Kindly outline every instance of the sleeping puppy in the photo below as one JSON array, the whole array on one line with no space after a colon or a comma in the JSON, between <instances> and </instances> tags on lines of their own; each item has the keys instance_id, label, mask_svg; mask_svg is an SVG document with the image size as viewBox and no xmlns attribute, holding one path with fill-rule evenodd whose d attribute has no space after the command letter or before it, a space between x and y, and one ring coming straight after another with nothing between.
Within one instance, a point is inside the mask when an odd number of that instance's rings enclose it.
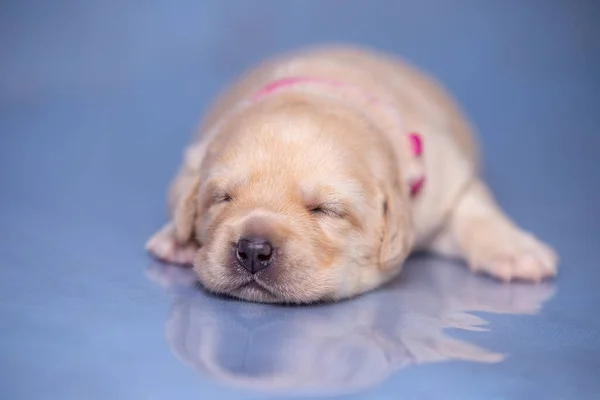
<instances>
[{"instance_id":1,"label":"sleeping puppy","mask_svg":"<svg viewBox=\"0 0 600 400\"><path fill-rule=\"evenodd\" d=\"M172 185L168 204L172 220L147 241L147 250L156 257L171 263L192 264L201 284L210 291L259 302L306 303L344 299L378 287L399 273L410 251L423 250L466 260L471 270L488 274L504 281L523 280L535 282L556 275L557 257L552 249L514 224L500 209L478 173L478 161L472 129L458 107L435 81L399 59L370 50L348 47L321 47L301 50L268 60L246 74L220 96L205 117L198 135L185 152L184 161Z\"/></svg>"}]
</instances>

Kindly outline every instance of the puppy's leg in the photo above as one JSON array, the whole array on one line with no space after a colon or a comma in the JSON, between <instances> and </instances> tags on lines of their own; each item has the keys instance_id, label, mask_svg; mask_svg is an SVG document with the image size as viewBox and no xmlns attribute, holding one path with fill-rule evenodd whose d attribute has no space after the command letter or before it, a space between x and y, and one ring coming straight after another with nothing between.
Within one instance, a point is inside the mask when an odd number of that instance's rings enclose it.
<instances>
[{"instance_id":1,"label":"puppy's leg","mask_svg":"<svg viewBox=\"0 0 600 400\"><path fill-rule=\"evenodd\" d=\"M447 226L430 245L429 249L447 256L458 257L466 259L471 269L476 272L482 272L505 281L522 280L537 282L556 275L558 257L551 248L517 226L501 211L484 182L475 179L462 196L452 214Z\"/></svg>"},{"instance_id":2,"label":"puppy's leg","mask_svg":"<svg viewBox=\"0 0 600 400\"><path fill-rule=\"evenodd\" d=\"M146 244L145 248L149 252L156 258L165 262L175 264L192 265L198 246L194 241L184 244L179 243L176 239L173 223L168 223L151 237Z\"/></svg>"}]
</instances>

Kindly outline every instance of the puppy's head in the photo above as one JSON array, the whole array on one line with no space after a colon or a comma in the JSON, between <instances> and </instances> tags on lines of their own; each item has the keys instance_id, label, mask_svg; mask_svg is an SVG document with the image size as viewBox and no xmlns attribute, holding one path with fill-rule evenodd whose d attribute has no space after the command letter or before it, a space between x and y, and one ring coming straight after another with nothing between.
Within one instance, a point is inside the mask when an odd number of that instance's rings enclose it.
<instances>
[{"instance_id":1,"label":"puppy's head","mask_svg":"<svg viewBox=\"0 0 600 400\"><path fill-rule=\"evenodd\" d=\"M175 210L175 224L180 240L188 240L193 234L202 246L195 260L195 270L205 287L213 291L252 301L303 303L344 298L369 290L390 277L404 258L410 245L411 235L397 164L392 150L375 131L375 127L359 113L310 100L280 99L263 102L232 118L210 145L203 157L201 172Z\"/></svg>"}]
</instances>

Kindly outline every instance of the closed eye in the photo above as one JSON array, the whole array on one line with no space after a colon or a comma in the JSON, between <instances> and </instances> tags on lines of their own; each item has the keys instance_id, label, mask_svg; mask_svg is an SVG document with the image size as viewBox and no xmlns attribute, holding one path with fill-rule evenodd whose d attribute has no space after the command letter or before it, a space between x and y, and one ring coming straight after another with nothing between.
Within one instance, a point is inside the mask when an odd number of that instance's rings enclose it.
<instances>
[{"instance_id":1,"label":"closed eye","mask_svg":"<svg viewBox=\"0 0 600 400\"><path fill-rule=\"evenodd\" d=\"M232 198L228 193L224 192L215 193L215 194L213 198L215 203L224 203L231 202L232 200Z\"/></svg>"},{"instance_id":2,"label":"closed eye","mask_svg":"<svg viewBox=\"0 0 600 400\"><path fill-rule=\"evenodd\" d=\"M312 215L319 216L324 216L336 218L341 218L344 216L343 213L336 209L326 207L322 206L315 206L310 208L309 207L309 211Z\"/></svg>"}]
</instances>

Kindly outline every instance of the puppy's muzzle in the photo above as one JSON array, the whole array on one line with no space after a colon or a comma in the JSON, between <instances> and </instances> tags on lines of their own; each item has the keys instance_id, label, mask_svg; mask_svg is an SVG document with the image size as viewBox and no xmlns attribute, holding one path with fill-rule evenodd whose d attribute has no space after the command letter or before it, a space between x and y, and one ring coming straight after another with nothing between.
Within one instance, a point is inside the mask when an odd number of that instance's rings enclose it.
<instances>
[{"instance_id":1,"label":"puppy's muzzle","mask_svg":"<svg viewBox=\"0 0 600 400\"><path fill-rule=\"evenodd\" d=\"M237 242L236 251L236 258L239 265L246 269L249 273L254 274L265 269L270 266L273 257L274 249L271 243L267 240L257 237L252 237L248 238L244 237Z\"/></svg>"}]
</instances>

